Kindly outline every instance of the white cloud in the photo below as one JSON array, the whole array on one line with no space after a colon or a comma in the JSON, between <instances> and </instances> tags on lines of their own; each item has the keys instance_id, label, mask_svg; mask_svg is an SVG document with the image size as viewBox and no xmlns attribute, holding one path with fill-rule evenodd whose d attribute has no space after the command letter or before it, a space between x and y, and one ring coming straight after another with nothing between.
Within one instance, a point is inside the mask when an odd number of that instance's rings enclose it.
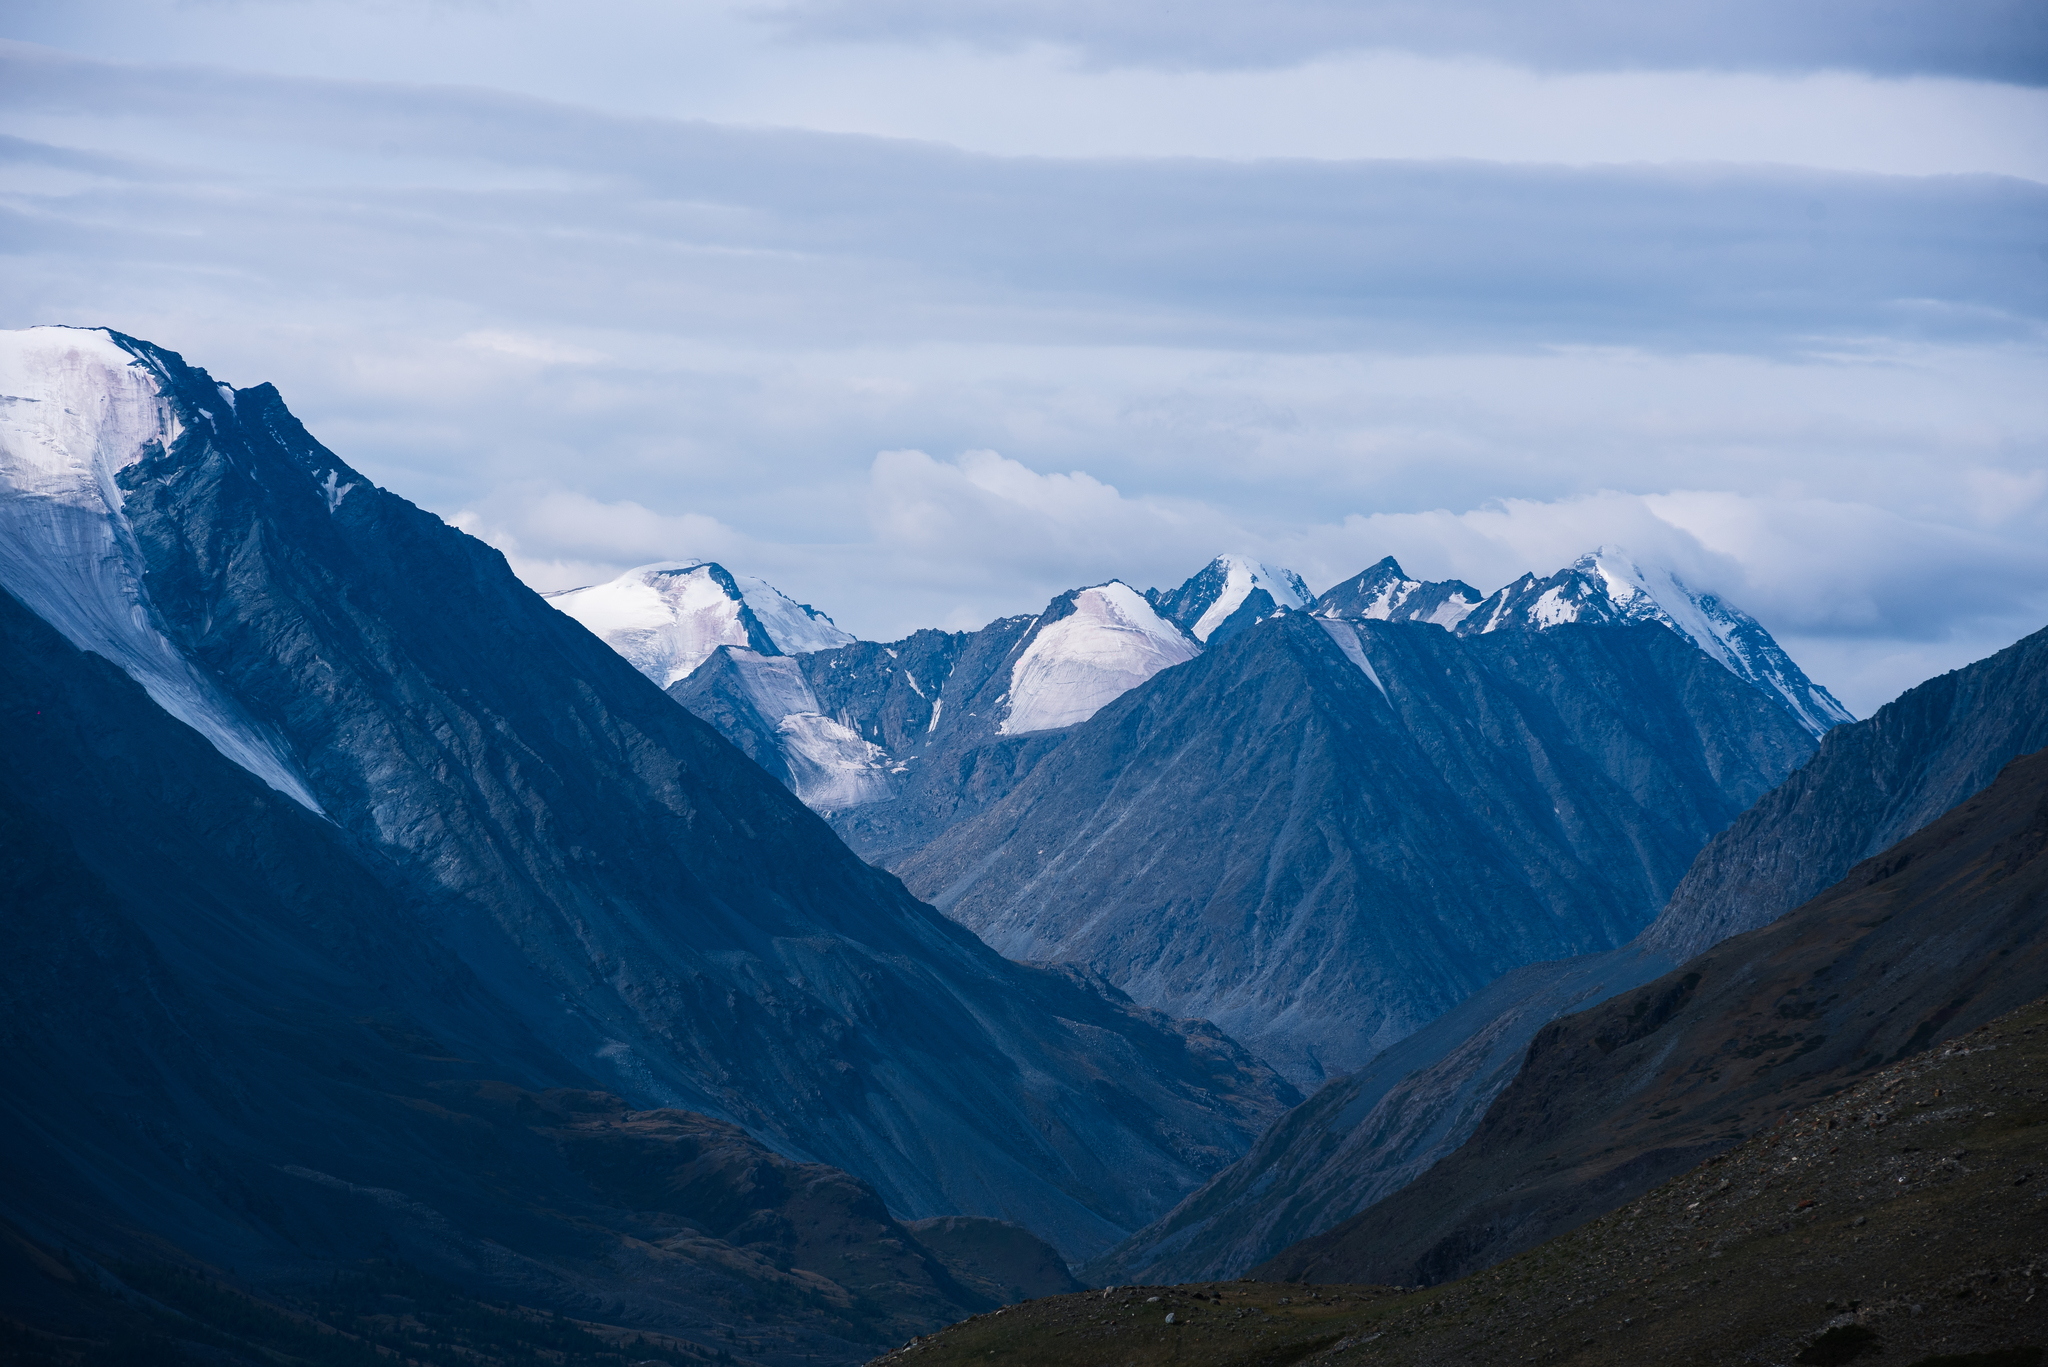
<instances>
[{"instance_id":1,"label":"white cloud","mask_svg":"<svg viewBox=\"0 0 2048 1367\"><path fill-rule=\"evenodd\" d=\"M1251 550L1327 583L1391 551L1417 571L1491 586L1611 540L1655 551L1759 614L1858 707L2038 624L2048 530L2047 277L2040 269L2043 186L2000 178L1855 176L1761 167L1004 159L915 144L620 114L512 93L113 63L0 43L5 320L105 323L176 349L237 385L274 380L311 430L372 478L492 539L536 585L584 583L649 560L702 554L763 575L871 639L1038 609L1056 591L1109 577L1170 585L1222 548ZM303 35L342 11L308 5L180 9L203 32L221 13ZM1716 85L1650 81L1709 128ZM1189 74L1199 81L1280 81L1271 73ZM1629 125L1627 99L1594 113Z\"/></svg>"},{"instance_id":2,"label":"white cloud","mask_svg":"<svg viewBox=\"0 0 2048 1367\"><path fill-rule=\"evenodd\" d=\"M1297 569L1319 590L1391 553L1418 577L1463 579L1488 592L1524 572L1547 573L1609 542L1672 566L1688 582L1753 612L1858 713L1866 713L1931 672L1977 659L2048 620L2048 536L2003 539L1842 499L1783 500L1699 490L1648 494L1603 491L1553 500L1509 499L1477 508L1363 515L1283 528L1259 524L1204 501L1130 497L1082 472L1043 473L987 450L944 461L913 450L876 456L865 489L863 524L829 545L750 538L708 516L659 514L630 501L608 504L549 488L499 498L495 519L466 511L458 523L504 549L530 583L549 588L599 580L643 561L702 556L769 579L869 639L893 639L920 626L975 627L1004 614L1034 611L1062 590L1116 576L1141 587L1174 585L1220 550L1244 550Z\"/></svg>"},{"instance_id":3,"label":"white cloud","mask_svg":"<svg viewBox=\"0 0 2048 1367\"><path fill-rule=\"evenodd\" d=\"M460 343L482 352L495 354L544 365L596 365L608 359L600 351L502 329L483 329L470 332L459 339Z\"/></svg>"},{"instance_id":4,"label":"white cloud","mask_svg":"<svg viewBox=\"0 0 2048 1367\"><path fill-rule=\"evenodd\" d=\"M527 486L498 490L483 506L464 508L448 516L449 523L503 551L515 572L533 588L545 592L602 582L635 565L663 560L697 558L728 560L742 568L762 558L760 547L714 518L695 513L661 514L628 499L607 503L561 488Z\"/></svg>"}]
</instances>

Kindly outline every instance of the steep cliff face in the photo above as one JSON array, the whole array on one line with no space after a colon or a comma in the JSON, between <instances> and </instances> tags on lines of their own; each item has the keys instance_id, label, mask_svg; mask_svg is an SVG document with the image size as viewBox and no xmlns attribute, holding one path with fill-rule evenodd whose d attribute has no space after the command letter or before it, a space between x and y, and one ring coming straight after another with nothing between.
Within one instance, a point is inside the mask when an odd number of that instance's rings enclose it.
<instances>
[{"instance_id":1,"label":"steep cliff face","mask_svg":"<svg viewBox=\"0 0 2048 1367\"><path fill-rule=\"evenodd\" d=\"M909 884L1010 956L1088 963L1139 1000L1172 1012L1199 1011L1301 1083L1352 1070L1503 972L1536 960L1610 948L1630 937L1660 907L1700 844L1807 755L1811 742L1783 710L1659 626L1579 627L1456 638L1429 624L1323 620L1293 613L1262 624L1133 690L1069 733L1007 796L893 864Z\"/></svg>"},{"instance_id":2,"label":"steep cliff face","mask_svg":"<svg viewBox=\"0 0 2048 1367\"><path fill-rule=\"evenodd\" d=\"M1413 1283L1455 1278L1574 1227L1870 1072L1966 1032L2040 996L2048 963L2048 752L2012 762L1991 786L1908 839L1858 864L1822 895L1766 927L1729 939L1649 984L1543 1028L1532 1042L1521 1070L1461 1149L1402 1191L1335 1229L1290 1248L1254 1274L1287 1279ZM1801 1194L1818 1194L1823 1170L1810 1173Z\"/></svg>"},{"instance_id":3,"label":"steep cliff face","mask_svg":"<svg viewBox=\"0 0 2048 1367\"><path fill-rule=\"evenodd\" d=\"M178 426L121 452L110 466L149 610L163 638L280 746L324 814L385 864L488 993L553 1053L639 1104L681 1106L738 1123L791 1156L843 1165L906 1216L966 1213L1015 1218L1078 1254L1114 1242L1237 1154L1294 1093L1220 1036L1140 1009L1097 980L1010 964L850 853L802 804L575 622L523 588L497 553L369 482L309 437L269 386L230 392L171 354L116 336Z\"/></svg>"},{"instance_id":4,"label":"steep cliff face","mask_svg":"<svg viewBox=\"0 0 2048 1367\"><path fill-rule=\"evenodd\" d=\"M1843 877L1852 866L1899 841L1990 783L2007 761L2048 745L2048 631L2044 629L1993 656L1915 687L1862 723L1830 730L1813 759L1707 845L1643 939L1645 946L1674 960L1685 959L1730 936L1768 923Z\"/></svg>"}]
</instances>

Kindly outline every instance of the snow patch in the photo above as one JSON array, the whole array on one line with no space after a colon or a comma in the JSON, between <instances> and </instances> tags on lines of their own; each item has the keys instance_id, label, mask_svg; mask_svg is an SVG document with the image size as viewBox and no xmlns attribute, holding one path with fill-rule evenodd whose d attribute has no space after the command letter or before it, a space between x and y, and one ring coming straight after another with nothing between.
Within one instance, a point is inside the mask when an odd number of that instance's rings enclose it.
<instances>
[{"instance_id":1,"label":"snow patch","mask_svg":"<svg viewBox=\"0 0 2048 1367\"><path fill-rule=\"evenodd\" d=\"M814 712L786 715L776 727L792 777L793 788L799 799L812 808L838 809L890 798L888 753L833 719Z\"/></svg>"},{"instance_id":2,"label":"snow patch","mask_svg":"<svg viewBox=\"0 0 2048 1367\"><path fill-rule=\"evenodd\" d=\"M1110 702L1164 669L1193 659L1199 650L1176 627L1159 616L1140 594L1118 580L1077 592L1073 612L1038 631L1011 670L1008 713L998 729L1008 735L1060 728L1085 721Z\"/></svg>"},{"instance_id":3,"label":"snow patch","mask_svg":"<svg viewBox=\"0 0 2048 1367\"><path fill-rule=\"evenodd\" d=\"M353 482L346 484L338 484L338 471L330 470L327 474L324 482L320 487L331 514L338 509L346 495L356 486Z\"/></svg>"},{"instance_id":4,"label":"snow patch","mask_svg":"<svg viewBox=\"0 0 2048 1367\"><path fill-rule=\"evenodd\" d=\"M793 792L812 808L846 808L892 797L887 775L890 758L887 752L836 720L825 716L796 659L785 656L769 656L741 647L731 647L728 653L744 690L759 715L775 726L779 745L791 774Z\"/></svg>"},{"instance_id":5,"label":"snow patch","mask_svg":"<svg viewBox=\"0 0 2048 1367\"><path fill-rule=\"evenodd\" d=\"M1552 588L1543 593L1529 609L1529 620L1538 627L1546 629L1555 626L1580 621L1582 614L1581 605L1565 593L1562 588Z\"/></svg>"},{"instance_id":6,"label":"snow patch","mask_svg":"<svg viewBox=\"0 0 2048 1367\"><path fill-rule=\"evenodd\" d=\"M181 654L169 639L143 585L144 560L124 511L117 475L151 451L175 444L182 432L173 404L161 391L156 373L99 330L40 327L0 335L0 584L78 647L121 666L166 711L192 727L232 761L314 812L322 811L282 739L253 718L213 679Z\"/></svg>"},{"instance_id":7,"label":"snow patch","mask_svg":"<svg viewBox=\"0 0 2048 1367\"><path fill-rule=\"evenodd\" d=\"M732 578L739 587L745 601L778 649L786 654L800 654L854 644L857 638L837 626L828 615L790 598L760 578L733 573Z\"/></svg>"},{"instance_id":8,"label":"snow patch","mask_svg":"<svg viewBox=\"0 0 2048 1367\"><path fill-rule=\"evenodd\" d=\"M1441 626L1447 630L1457 627L1478 605L1479 599L1465 599L1452 595L1431 612L1416 619Z\"/></svg>"},{"instance_id":9,"label":"snow patch","mask_svg":"<svg viewBox=\"0 0 2048 1367\"><path fill-rule=\"evenodd\" d=\"M1350 622L1318 617L1317 621L1349 660L1364 673L1379 690L1384 698L1391 703L1387 690L1364 652L1361 638L1357 630Z\"/></svg>"}]
</instances>

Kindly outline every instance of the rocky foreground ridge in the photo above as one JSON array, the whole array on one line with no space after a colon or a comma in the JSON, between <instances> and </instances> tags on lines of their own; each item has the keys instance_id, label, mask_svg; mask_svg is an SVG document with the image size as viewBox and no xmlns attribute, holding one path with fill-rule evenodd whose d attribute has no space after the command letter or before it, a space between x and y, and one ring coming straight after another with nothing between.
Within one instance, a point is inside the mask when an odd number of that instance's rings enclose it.
<instances>
[{"instance_id":1,"label":"rocky foreground ridge","mask_svg":"<svg viewBox=\"0 0 2048 1367\"><path fill-rule=\"evenodd\" d=\"M1121 1287L1047 1299L981 1315L877 1359L894 1367L955 1367L1000 1360L1027 1367L1109 1359L1141 1367L1269 1362L1457 1367L1480 1365L1743 1367L1755 1363L1882 1363L1905 1367L2030 1367L2048 1343L2048 1188L2048 1003L2035 1002L1909 1060L1884 1067L1578 1228L1487 1269L1431 1288L1259 1281Z\"/></svg>"},{"instance_id":2,"label":"rocky foreground ridge","mask_svg":"<svg viewBox=\"0 0 2048 1367\"><path fill-rule=\"evenodd\" d=\"M1857 866L1835 887L1768 926L1728 940L1651 983L1543 1027L1532 1042L1519 1072L1463 1146L1402 1190L1345 1223L1293 1246L1254 1272L1286 1279L1438 1282L1476 1270L1585 1220L1888 1064L1953 1039L2039 995L2048 967L2048 750L2012 762L1991 786L1918 833Z\"/></svg>"}]
</instances>

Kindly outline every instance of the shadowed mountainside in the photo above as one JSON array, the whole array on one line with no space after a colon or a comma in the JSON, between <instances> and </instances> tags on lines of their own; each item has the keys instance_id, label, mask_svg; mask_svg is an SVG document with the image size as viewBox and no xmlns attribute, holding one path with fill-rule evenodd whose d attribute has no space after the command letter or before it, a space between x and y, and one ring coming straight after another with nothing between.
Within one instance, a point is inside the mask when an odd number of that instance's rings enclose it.
<instances>
[{"instance_id":1,"label":"shadowed mountainside","mask_svg":"<svg viewBox=\"0 0 2048 1367\"><path fill-rule=\"evenodd\" d=\"M540 1048L640 1107L676 1106L734 1122L789 1157L844 1166L907 1218L962 1213L1017 1220L1077 1256L1115 1242L1237 1155L1296 1093L1214 1029L1140 1009L1096 977L1010 963L855 856L800 802L583 628L520 584L499 553L366 480L307 435L270 386L228 392L169 352L107 334L44 328L28 341L55 353L102 358L50 367L49 403L92 414L94 386L144 376L155 417L128 449L99 451L122 495L106 512L133 542L147 613L167 641L285 749L327 815L414 907L421 934L442 940L497 1010ZM74 835L75 840L118 842L117 826Z\"/></svg>"},{"instance_id":2,"label":"shadowed mountainside","mask_svg":"<svg viewBox=\"0 0 2048 1367\"><path fill-rule=\"evenodd\" d=\"M1504 972L1534 961L1615 947L1652 917L1704 841L1811 752L1810 738L1782 709L1666 629L1651 625L1575 627L1457 638L1430 624L1325 621L1295 612L1251 627L1187 664L1157 674L1070 732L1007 796L893 865L909 885L1011 957L1086 963L1158 1010L1204 1015L1299 1082L1353 1070Z\"/></svg>"},{"instance_id":3,"label":"shadowed mountainside","mask_svg":"<svg viewBox=\"0 0 2048 1367\"><path fill-rule=\"evenodd\" d=\"M1025 1367L1107 1360L1138 1367L1238 1367L1242 1364L1385 1364L1389 1367L1644 1367L1745 1367L1758 1363L1882 1363L1905 1367L2038 1367L2048 1335L2048 1298L2040 1295L2040 1266L2048 1256L2048 1109L2038 1085L2048 1065L2048 1003L2035 1002L1943 1046L1884 1068L1581 1228L1456 1282L1432 1288L1256 1282L1132 1287L1049 1299L978 1316L877 1359L876 1367L961 1367L995 1360Z\"/></svg>"},{"instance_id":4,"label":"shadowed mountainside","mask_svg":"<svg viewBox=\"0 0 2048 1367\"><path fill-rule=\"evenodd\" d=\"M1811 761L1708 844L1643 939L1644 946L1677 961L1728 937L1767 923L1842 878L1852 866L1901 840L1988 785L2010 758L2048 747L2048 628L1983 660L1918 685L1863 722L1830 730Z\"/></svg>"},{"instance_id":5,"label":"shadowed mountainside","mask_svg":"<svg viewBox=\"0 0 2048 1367\"><path fill-rule=\"evenodd\" d=\"M2039 995L2048 967L2048 750L2012 762L1991 787L1908 839L1857 866L1828 892L1768 926L1731 939L1639 989L1544 1027L1532 1042L1522 1069L1464 1146L1411 1185L1343 1224L1284 1251L1253 1274L1291 1280L1439 1282L1482 1268L1600 1214L1876 1069L1963 1033Z\"/></svg>"},{"instance_id":6,"label":"shadowed mountainside","mask_svg":"<svg viewBox=\"0 0 2048 1367\"><path fill-rule=\"evenodd\" d=\"M1460 1145L1519 1067L1528 1045L1544 1023L1650 980L1676 967L1664 946L1696 939L1684 927L1697 910L1678 898L1636 942L1610 952L1529 966L1496 981L1350 1077L1334 1080L1260 1139L1250 1152L1161 1219L1088 1265L1096 1281L1233 1276L1279 1253L1287 1244L1321 1233L1387 1195ZM1991 657L1915 688L1870 718L1829 731L1818 756L1712 841L1696 861L1683 887L1711 890L1710 869L1795 871L1803 881L1865 840L1874 811L1924 818L1935 803L1961 800L1955 786L2020 754L2041 728L2048 662L2039 633ZM1766 811L1783 815L1782 828L1758 817Z\"/></svg>"},{"instance_id":7,"label":"shadowed mountainside","mask_svg":"<svg viewBox=\"0 0 2048 1367\"><path fill-rule=\"evenodd\" d=\"M0 1164L8 1173L0 1215L78 1260L232 1267L259 1286L319 1279L368 1257L400 1258L489 1293L570 1313L597 1313L706 1345L772 1316L776 1355L847 1362L906 1333L1009 1298L979 1273L962 1273L890 1216L873 1188L836 1169L781 1158L731 1125L679 1110L634 1110L547 1049L429 934L397 873L334 826L232 764L106 661L78 651L0 592L0 883L9 893L0 935ZM7 1313L62 1331L69 1313L60 1289L29 1280L10 1290ZM962 1219L954 1243L978 1240L1057 1262L1053 1250L1016 1226Z\"/></svg>"}]
</instances>

